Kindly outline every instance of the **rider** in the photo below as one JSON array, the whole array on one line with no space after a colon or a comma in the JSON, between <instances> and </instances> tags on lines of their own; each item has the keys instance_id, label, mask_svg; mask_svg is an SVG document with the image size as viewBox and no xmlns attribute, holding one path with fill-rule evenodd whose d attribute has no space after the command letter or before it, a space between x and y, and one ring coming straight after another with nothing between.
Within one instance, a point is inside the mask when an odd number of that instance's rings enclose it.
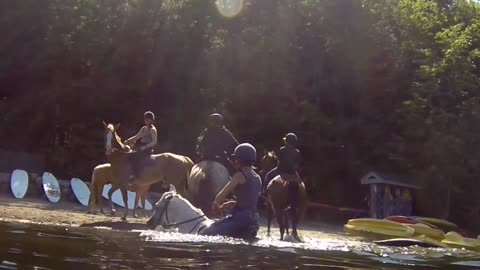
<instances>
[{"instance_id":1,"label":"rider","mask_svg":"<svg viewBox=\"0 0 480 270\"><path fill-rule=\"evenodd\" d=\"M251 144L243 143L236 147L234 153L235 161L238 171L234 174L232 178L218 194L215 199L212 206L215 210L220 209L224 211L232 210L230 214L216 221L201 233L205 235L218 235L243 238L248 238L255 237L259 227L258 222L257 202L261 192L261 178L254 170L253 164L256 160L256 150ZM225 202L226 197L231 193L235 196L236 201L229 201Z\"/></svg>"},{"instance_id":2,"label":"rider","mask_svg":"<svg viewBox=\"0 0 480 270\"><path fill-rule=\"evenodd\" d=\"M153 148L157 143L157 132L156 128L153 124L155 117L152 111L148 111L144 113L144 120L145 126L141 127L138 133L125 141L125 144L135 144L134 147L135 152L130 155L134 176L138 176L144 162L148 157L152 154Z\"/></svg>"},{"instance_id":3,"label":"rider","mask_svg":"<svg viewBox=\"0 0 480 270\"><path fill-rule=\"evenodd\" d=\"M300 182L300 177L297 171L299 167L301 160L301 156L300 152L297 148L298 138L296 134L292 133L287 133L284 138L284 142L285 146L281 147L278 156L278 166L266 174L264 188L265 190L269 182L278 175L282 175L282 179L286 180L290 182ZM294 197L295 196L298 185L288 185L288 200L290 205L296 201Z\"/></svg>"},{"instance_id":4,"label":"rider","mask_svg":"<svg viewBox=\"0 0 480 270\"><path fill-rule=\"evenodd\" d=\"M218 113L214 113L209 116L208 122L208 126L201 134L198 138L197 149L197 153L201 155L201 157L198 162L205 160L216 161L224 165L229 170L231 175L235 170L234 165L229 161L229 157L238 144L237 139L232 134L224 125L224 119L222 115Z\"/></svg>"}]
</instances>

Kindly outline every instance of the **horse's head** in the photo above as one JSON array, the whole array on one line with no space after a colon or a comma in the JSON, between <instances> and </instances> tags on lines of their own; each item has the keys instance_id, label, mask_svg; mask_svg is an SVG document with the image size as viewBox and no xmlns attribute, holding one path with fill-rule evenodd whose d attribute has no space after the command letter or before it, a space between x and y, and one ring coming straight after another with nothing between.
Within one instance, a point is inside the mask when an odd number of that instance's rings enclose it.
<instances>
[{"instance_id":1,"label":"horse's head","mask_svg":"<svg viewBox=\"0 0 480 270\"><path fill-rule=\"evenodd\" d=\"M169 228L178 227L180 231L185 229L185 226L191 228L185 232L190 232L197 227L198 224L206 219L204 214L201 210L196 208L187 200L177 193L174 186L170 184L170 191L164 193L155 206L154 212L147 222L148 227L155 230L159 225L163 228Z\"/></svg>"},{"instance_id":2,"label":"horse's head","mask_svg":"<svg viewBox=\"0 0 480 270\"><path fill-rule=\"evenodd\" d=\"M128 147L123 144L120 137L118 136L117 132L120 126L120 124L106 124L104 121L103 123L105 130L105 151L106 155L110 155L114 150L115 149L119 148L123 150L127 150Z\"/></svg>"},{"instance_id":3,"label":"horse's head","mask_svg":"<svg viewBox=\"0 0 480 270\"><path fill-rule=\"evenodd\" d=\"M270 152L266 152L264 156L262 157L261 161L261 165L262 171L267 171L267 172L271 170L277 166L277 157L274 151L268 151Z\"/></svg>"},{"instance_id":4,"label":"horse's head","mask_svg":"<svg viewBox=\"0 0 480 270\"><path fill-rule=\"evenodd\" d=\"M180 197L177 193L173 185L170 185L170 190L164 193L155 206L154 212L147 222L148 227L155 230L158 226L167 227L170 222L168 215L168 211L170 204Z\"/></svg>"}]
</instances>

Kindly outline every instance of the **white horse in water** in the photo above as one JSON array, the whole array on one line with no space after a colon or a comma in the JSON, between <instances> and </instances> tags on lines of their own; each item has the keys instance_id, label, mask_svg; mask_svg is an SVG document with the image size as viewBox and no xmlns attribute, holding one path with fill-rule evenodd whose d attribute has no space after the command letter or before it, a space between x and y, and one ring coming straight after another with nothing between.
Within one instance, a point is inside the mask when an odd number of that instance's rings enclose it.
<instances>
[{"instance_id":1,"label":"white horse in water","mask_svg":"<svg viewBox=\"0 0 480 270\"><path fill-rule=\"evenodd\" d=\"M163 229L178 228L178 232L182 233L197 234L208 234L207 232L209 228L215 221L206 216L201 209L196 208L187 200L177 193L174 186L170 184L170 191L164 193L160 199L156 204L155 211L147 222L148 227L152 229ZM240 228L228 235L222 235L227 236L251 240L254 240L259 227L258 224L252 224L251 226Z\"/></svg>"},{"instance_id":2,"label":"white horse in water","mask_svg":"<svg viewBox=\"0 0 480 270\"><path fill-rule=\"evenodd\" d=\"M196 208L187 200L179 195L176 191L174 187L170 184L170 191L164 193L160 199L156 204L154 213L147 222L147 225L152 229L157 229L159 226L164 229L177 227L179 232L182 233L198 234L211 225L214 221L206 216L201 209Z\"/></svg>"}]
</instances>

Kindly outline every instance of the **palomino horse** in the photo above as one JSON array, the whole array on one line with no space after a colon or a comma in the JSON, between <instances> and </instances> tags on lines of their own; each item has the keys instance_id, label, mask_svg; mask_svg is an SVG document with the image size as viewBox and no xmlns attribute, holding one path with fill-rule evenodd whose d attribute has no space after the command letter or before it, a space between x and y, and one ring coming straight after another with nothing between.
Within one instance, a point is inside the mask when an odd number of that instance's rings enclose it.
<instances>
[{"instance_id":1,"label":"palomino horse","mask_svg":"<svg viewBox=\"0 0 480 270\"><path fill-rule=\"evenodd\" d=\"M177 187L180 192L186 196L186 187L190 171L193 166L193 163L190 158L172 153L163 153L161 154L152 155L152 165L144 167L137 178L133 181L132 185L137 193L134 205L134 217L138 203L139 197L142 198L143 211L145 216L145 199L147 191L152 184L163 181L172 184ZM132 170L128 155L132 152L129 147L124 144L117 133L119 125L108 124L104 124L106 130L105 137L105 148L107 157L112 169L112 190L114 185L121 190L125 206L127 204L127 187L129 184L129 177ZM124 215L121 219L126 219L128 212L128 207L126 207Z\"/></svg>"},{"instance_id":2,"label":"palomino horse","mask_svg":"<svg viewBox=\"0 0 480 270\"><path fill-rule=\"evenodd\" d=\"M214 220L208 218L201 209L196 208L187 200L180 195L176 193L175 189L171 184L169 192L165 192L156 204L154 213L147 222L148 227L152 229L158 229L159 226L161 229L178 228L178 232L183 233L196 234L200 234L214 222ZM258 225L253 225L245 231L235 233L232 237L247 239L251 240L255 236L258 229Z\"/></svg>"},{"instance_id":3,"label":"palomino horse","mask_svg":"<svg viewBox=\"0 0 480 270\"><path fill-rule=\"evenodd\" d=\"M199 163L194 165L191 171L188 181L188 192L189 198L193 205L199 208L209 216L212 216L211 207L216 196L220 191L228 182L230 179L230 175L226 167L220 163L215 161L202 161Z\"/></svg>"},{"instance_id":4,"label":"palomino horse","mask_svg":"<svg viewBox=\"0 0 480 270\"><path fill-rule=\"evenodd\" d=\"M110 204L112 216L116 211L114 205L112 201L112 194L120 187L115 186L116 182L111 180L113 179L111 165L108 163L98 165L93 169L90 187L91 187L91 190L88 207L88 213L96 214L98 208L100 208L100 213L104 214L102 195L105 184L109 183L113 183L111 188L108 193L108 197ZM145 208L144 203L146 199L146 195L142 193L139 195L143 205L142 207ZM133 191L138 193L138 190L131 190Z\"/></svg>"},{"instance_id":5,"label":"palomino horse","mask_svg":"<svg viewBox=\"0 0 480 270\"><path fill-rule=\"evenodd\" d=\"M279 175L267 184L267 198L271 208L276 217L280 231L280 238L282 241L286 229L288 230L287 210L289 212L292 223L292 234L296 239L300 241L297 231L297 225L303 218L305 212L307 201L307 195L304 183L301 181L288 181L281 178L292 177L288 175ZM288 189L293 187L288 185L294 185L295 195L293 203L288 201ZM268 227L267 232L270 233L270 228L272 216L267 217ZM289 210L285 209L290 206Z\"/></svg>"}]
</instances>

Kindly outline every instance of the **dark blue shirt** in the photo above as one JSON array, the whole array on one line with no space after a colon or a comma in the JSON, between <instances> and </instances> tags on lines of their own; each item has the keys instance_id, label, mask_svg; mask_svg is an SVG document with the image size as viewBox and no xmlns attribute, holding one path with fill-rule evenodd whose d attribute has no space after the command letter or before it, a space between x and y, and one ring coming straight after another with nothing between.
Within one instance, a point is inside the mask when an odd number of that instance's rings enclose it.
<instances>
[{"instance_id":1,"label":"dark blue shirt","mask_svg":"<svg viewBox=\"0 0 480 270\"><path fill-rule=\"evenodd\" d=\"M232 154L235 148L238 144L237 140L232 134L229 130L223 127L211 127L206 129L205 129L198 139L197 149L201 155L208 158L221 157L225 157Z\"/></svg>"},{"instance_id":2,"label":"dark blue shirt","mask_svg":"<svg viewBox=\"0 0 480 270\"><path fill-rule=\"evenodd\" d=\"M297 171L299 167L301 160L301 156L300 152L296 147L289 145L288 145L281 148L278 155L278 170L283 173L295 174Z\"/></svg>"},{"instance_id":3,"label":"dark blue shirt","mask_svg":"<svg viewBox=\"0 0 480 270\"><path fill-rule=\"evenodd\" d=\"M261 179L259 175L253 171L249 170L243 170L239 172L244 175L246 181L242 184L237 185L233 191L233 195L235 196L236 200L236 210L251 210L255 212L257 211L257 205L258 199L261 193L262 185Z\"/></svg>"}]
</instances>

